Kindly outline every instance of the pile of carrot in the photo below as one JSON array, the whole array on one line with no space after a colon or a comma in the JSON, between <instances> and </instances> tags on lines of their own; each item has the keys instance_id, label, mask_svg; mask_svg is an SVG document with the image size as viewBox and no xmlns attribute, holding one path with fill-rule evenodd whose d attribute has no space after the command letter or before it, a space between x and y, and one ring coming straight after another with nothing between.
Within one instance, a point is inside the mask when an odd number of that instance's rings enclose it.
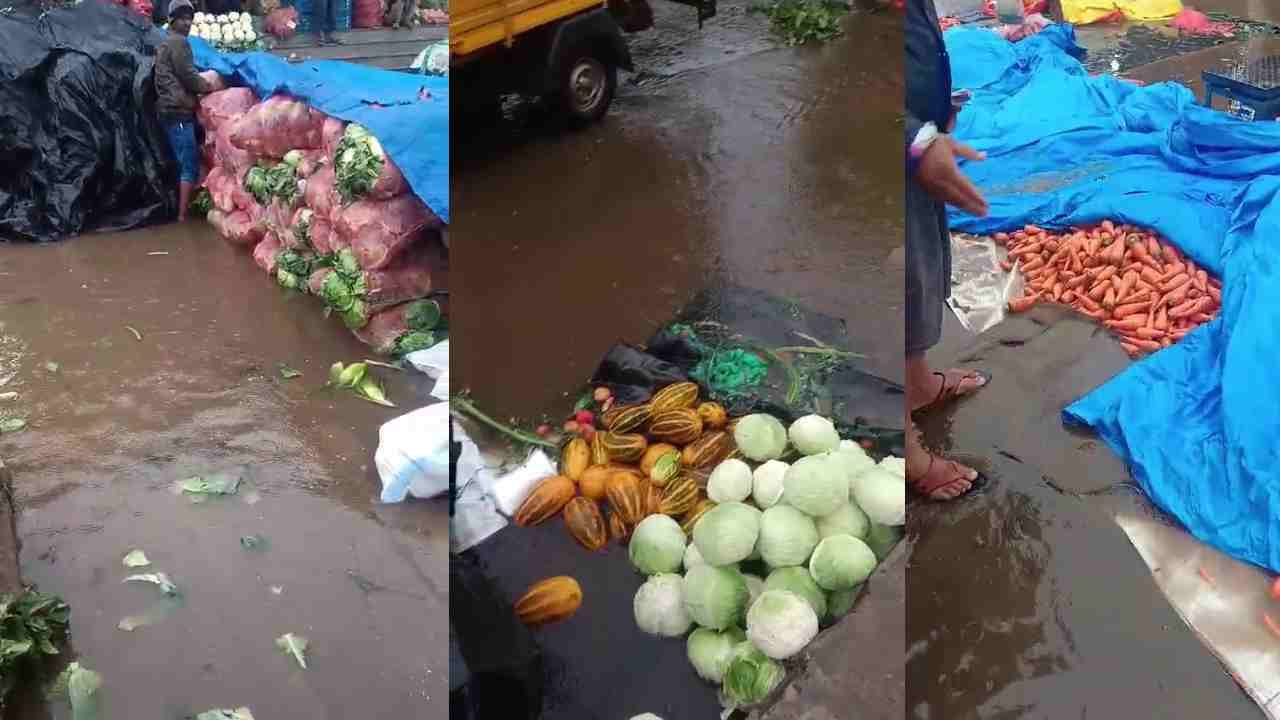
<instances>
[{"instance_id":1,"label":"pile of carrot","mask_svg":"<svg viewBox=\"0 0 1280 720\"><path fill-rule=\"evenodd\" d=\"M1005 271L1020 270L1025 277L1025 295L1008 301L1010 312L1024 312L1041 301L1065 305L1105 325L1118 339L1132 358L1172 345L1202 323L1210 321L1221 308L1221 284L1153 232L1132 226L1105 221L1096 226L1072 228L1064 232L1052 232L1030 225L1015 233L995 233L994 242L1008 249L1008 258L1000 264Z\"/></svg>"}]
</instances>

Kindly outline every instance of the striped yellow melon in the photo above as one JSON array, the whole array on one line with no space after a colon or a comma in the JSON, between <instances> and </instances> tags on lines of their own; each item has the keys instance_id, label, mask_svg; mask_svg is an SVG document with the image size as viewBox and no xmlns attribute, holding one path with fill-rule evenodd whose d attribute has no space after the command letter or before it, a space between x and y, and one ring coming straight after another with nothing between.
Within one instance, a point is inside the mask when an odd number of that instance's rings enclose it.
<instances>
[{"instance_id":1,"label":"striped yellow melon","mask_svg":"<svg viewBox=\"0 0 1280 720\"><path fill-rule=\"evenodd\" d=\"M667 386L656 392L649 401L655 416L663 411L679 409L691 409L697 404L699 390L697 384L692 382L683 382Z\"/></svg>"},{"instance_id":2,"label":"striped yellow melon","mask_svg":"<svg viewBox=\"0 0 1280 720\"><path fill-rule=\"evenodd\" d=\"M625 434L609 431L602 434L601 443L611 462L626 463L634 463L639 461L643 456L648 446L648 442L644 436L639 434Z\"/></svg>"},{"instance_id":3,"label":"striped yellow melon","mask_svg":"<svg viewBox=\"0 0 1280 720\"><path fill-rule=\"evenodd\" d=\"M649 425L648 434L654 440L681 446L693 442L702 435L703 424L701 419L693 409L685 408L665 411L655 414Z\"/></svg>"},{"instance_id":4,"label":"striped yellow melon","mask_svg":"<svg viewBox=\"0 0 1280 720\"><path fill-rule=\"evenodd\" d=\"M652 407L649 403L639 405L626 405L613 408L603 414L601 418L604 428L617 433L628 433L640 429L650 420L652 413Z\"/></svg>"}]
</instances>

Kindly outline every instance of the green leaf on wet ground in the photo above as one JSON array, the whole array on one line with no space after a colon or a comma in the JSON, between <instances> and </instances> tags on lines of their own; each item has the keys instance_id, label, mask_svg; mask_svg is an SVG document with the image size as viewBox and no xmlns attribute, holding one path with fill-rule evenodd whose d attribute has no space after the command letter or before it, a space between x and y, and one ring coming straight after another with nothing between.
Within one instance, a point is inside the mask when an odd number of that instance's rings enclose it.
<instances>
[{"instance_id":1,"label":"green leaf on wet ground","mask_svg":"<svg viewBox=\"0 0 1280 720\"><path fill-rule=\"evenodd\" d=\"M19 432L23 430L27 427L27 421L22 418L9 418L0 421L0 434L6 434Z\"/></svg>"},{"instance_id":2,"label":"green leaf on wet ground","mask_svg":"<svg viewBox=\"0 0 1280 720\"><path fill-rule=\"evenodd\" d=\"M287 633L276 639L276 647L282 652L293 657L298 663L303 670L307 668L305 655L308 645L308 641L305 637L296 635L292 633Z\"/></svg>"},{"instance_id":3,"label":"green leaf on wet ground","mask_svg":"<svg viewBox=\"0 0 1280 720\"><path fill-rule=\"evenodd\" d=\"M145 582L157 585L164 594L168 596L173 596L178 594L178 589L175 583L163 572L157 573L148 573L131 575L125 578L123 582Z\"/></svg>"},{"instance_id":4,"label":"green leaf on wet ground","mask_svg":"<svg viewBox=\"0 0 1280 720\"><path fill-rule=\"evenodd\" d=\"M245 550L260 552L266 551L269 547L269 541L264 536L255 534L256 535L248 535L240 537L240 543Z\"/></svg>"},{"instance_id":5,"label":"green leaf on wet ground","mask_svg":"<svg viewBox=\"0 0 1280 720\"><path fill-rule=\"evenodd\" d=\"M236 494L242 479L238 475L220 474L193 477L181 481L181 489L187 493L202 495L227 495Z\"/></svg>"},{"instance_id":6,"label":"green leaf on wet ground","mask_svg":"<svg viewBox=\"0 0 1280 720\"><path fill-rule=\"evenodd\" d=\"M279 363L278 367L279 369L279 373L282 379L292 379L300 377L304 374L300 371L291 367L284 363Z\"/></svg>"},{"instance_id":7,"label":"green leaf on wet ground","mask_svg":"<svg viewBox=\"0 0 1280 720\"><path fill-rule=\"evenodd\" d=\"M78 662L72 662L56 679L48 694L51 700L59 700L64 696L68 698L72 711L72 720L96 720L99 716L97 692L102 684L102 678L100 674L83 666Z\"/></svg>"},{"instance_id":8,"label":"green leaf on wet ground","mask_svg":"<svg viewBox=\"0 0 1280 720\"><path fill-rule=\"evenodd\" d=\"M131 632L139 628L155 624L167 617L177 610L185 606L185 601L179 593L171 596L165 596L155 602L143 612L123 618L117 625L118 630Z\"/></svg>"},{"instance_id":9,"label":"green leaf on wet ground","mask_svg":"<svg viewBox=\"0 0 1280 720\"><path fill-rule=\"evenodd\" d=\"M255 720L248 707L242 707L234 710L226 709L216 709L203 712L195 716L194 720Z\"/></svg>"},{"instance_id":10,"label":"green leaf on wet ground","mask_svg":"<svg viewBox=\"0 0 1280 720\"><path fill-rule=\"evenodd\" d=\"M360 397L370 402L387 407L395 407L394 403L389 401L382 386L370 376L364 376L356 390L356 394Z\"/></svg>"},{"instance_id":11,"label":"green leaf on wet ground","mask_svg":"<svg viewBox=\"0 0 1280 720\"><path fill-rule=\"evenodd\" d=\"M59 363L52 361L48 361L44 364L44 368L50 373L58 373L60 369Z\"/></svg>"},{"instance_id":12,"label":"green leaf on wet ground","mask_svg":"<svg viewBox=\"0 0 1280 720\"><path fill-rule=\"evenodd\" d=\"M151 564L144 552L139 549L133 549L123 557L122 563L126 567L133 568L144 567Z\"/></svg>"}]
</instances>

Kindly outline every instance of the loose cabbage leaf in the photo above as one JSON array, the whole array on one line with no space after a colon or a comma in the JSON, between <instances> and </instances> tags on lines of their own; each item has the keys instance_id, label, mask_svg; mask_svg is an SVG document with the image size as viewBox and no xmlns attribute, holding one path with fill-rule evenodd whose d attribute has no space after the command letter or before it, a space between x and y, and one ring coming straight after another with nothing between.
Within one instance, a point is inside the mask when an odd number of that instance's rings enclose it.
<instances>
[{"instance_id":1,"label":"loose cabbage leaf","mask_svg":"<svg viewBox=\"0 0 1280 720\"><path fill-rule=\"evenodd\" d=\"M180 486L185 493L208 495L226 495L235 494L242 479L236 475L215 474L205 477L194 477L183 480Z\"/></svg>"},{"instance_id":2,"label":"loose cabbage leaf","mask_svg":"<svg viewBox=\"0 0 1280 720\"><path fill-rule=\"evenodd\" d=\"M298 663L303 670L307 668L305 657L305 653L309 643L305 637L296 635L291 633L287 633L276 639L276 646L282 652L293 657Z\"/></svg>"},{"instance_id":3,"label":"loose cabbage leaf","mask_svg":"<svg viewBox=\"0 0 1280 720\"><path fill-rule=\"evenodd\" d=\"M403 335L397 340L394 348L393 353L397 355L402 355L430 348L436 344L436 338L434 333L430 332L426 332L414 331Z\"/></svg>"},{"instance_id":4,"label":"loose cabbage leaf","mask_svg":"<svg viewBox=\"0 0 1280 720\"><path fill-rule=\"evenodd\" d=\"M151 564L144 552L139 549L134 549L125 555L122 561L123 565L130 568L144 567Z\"/></svg>"},{"instance_id":5,"label":"loose cabbage leaf","mask_svg":"<svg viewBox=\"0 0 1280 720\"><path fill-rule=\"evenodd\" d=\"M434 300L424 299L410 303L406 313L406 325L413 331L427 332L436 329L441 319L441 308Z\"/></svg>"},{"instance_id":6,"label":"loose cabbage leaf","mask_svg":"<svg viewBox=\"0 0 1280 720\"><path fill-rule=\"evenodd\" d=\"M125 578L123 582L145 582L157 585L163 594L170 596L175 596L179 594L176 584L163 572L157 573L148 573L131 575Z\"/></svg>"}]
</instances>

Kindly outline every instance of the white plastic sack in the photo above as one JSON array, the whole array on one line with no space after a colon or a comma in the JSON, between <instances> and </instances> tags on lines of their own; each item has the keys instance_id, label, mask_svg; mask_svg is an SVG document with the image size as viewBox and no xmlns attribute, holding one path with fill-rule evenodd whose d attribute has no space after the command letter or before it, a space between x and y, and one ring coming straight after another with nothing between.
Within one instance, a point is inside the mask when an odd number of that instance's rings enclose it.
<instances>
[{"instance_id":1,"label":"white plastic sack","mask_svg":"<svg viewBox=\"0 0 1280 720\"><path fill-rule=\"evenodd\" d=\"M541 480L556 474L556 467L542 450L534 450L521 466L510 472L492 481L490 490L500 512L509 517L513 516L534 488Z\"/></svg>"},{"instance_id":2,"label":"white plastic sack","mask_svg":"<svg viewBox=\"0 0 1280 720\"><path fill-rule=\"evenodd\" d=\"M449 487L449 464L450 456L449 437L450 419L448 403L437 403L396 418L382 425L379 431L379 445L375 454L375 463L383 485L381 501L387 503L402 503L409 494L417 498L431 498L446 492Z\"/></svg>"},{"instance_id":3,"label":"white plastic sack","mask_svg":"<svg viewBox=\"0 0 1280 720\"><path fill-rule=\"evenodd\" d=\"M449 379L449 341L446 340L429 348L408 354L406 358L415 368L433 378L437 381L431 393L434 398L448 401Z\"/></svg>"},{"instance_id":4,"label":"white plastic sack","mask_svg":"<svg viewBox=\"0 0 1280 720\"><path fill-rule=\"evenodd\" d=\"M462 448L455 470L455 498L450 537L451 552L460 553L482 542L505 527L508 521L497 511L493 499L488 495L486 478L490 471L484 466L479 449L458 423L453 422L453 440L460 443Z\"/></svg>"}]
</instances>

